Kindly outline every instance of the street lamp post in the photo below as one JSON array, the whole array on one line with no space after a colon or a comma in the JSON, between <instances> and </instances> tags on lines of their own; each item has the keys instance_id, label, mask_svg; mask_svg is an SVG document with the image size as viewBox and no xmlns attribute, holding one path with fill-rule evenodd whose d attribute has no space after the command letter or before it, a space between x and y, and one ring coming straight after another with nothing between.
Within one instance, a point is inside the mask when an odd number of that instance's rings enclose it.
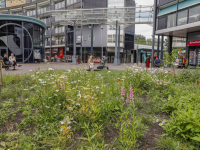
<instances>
[{"instance_id":1,"label":"street lamp post","mask_svg":"<svg viewBox=\"0 0 200 150\"><path fill-rule=\"evenodd\" d=\"M103 57L103 24L101 27L101 48L102 46L101 51L101 60Z\"/></svg>"}]
</instances>

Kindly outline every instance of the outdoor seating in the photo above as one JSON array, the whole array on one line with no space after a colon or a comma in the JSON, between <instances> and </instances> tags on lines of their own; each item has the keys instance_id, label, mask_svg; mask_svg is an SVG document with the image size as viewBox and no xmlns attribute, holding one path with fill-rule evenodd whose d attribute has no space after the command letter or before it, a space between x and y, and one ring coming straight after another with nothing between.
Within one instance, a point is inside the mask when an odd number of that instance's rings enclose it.
<instances>
[{"instance_id":1,"label":"outdoor seating","mask_svg":"<svg viewBox=\"0 0 200 150\"><path fill-rule=\"evenodd\" d=\"M6 71L10 69L9 68L11 67L11 65L7 65L2 61L4 60L1 60L2 68L5 68Z\"/></svg>"}]
</instances>

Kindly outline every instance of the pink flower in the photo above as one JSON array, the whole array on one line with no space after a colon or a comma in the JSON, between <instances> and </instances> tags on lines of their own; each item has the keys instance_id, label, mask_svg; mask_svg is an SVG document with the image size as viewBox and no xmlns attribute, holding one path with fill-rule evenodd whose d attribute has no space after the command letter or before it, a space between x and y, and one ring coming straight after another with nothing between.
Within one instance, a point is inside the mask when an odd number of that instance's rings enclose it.
<instances>
[{"instance_id":1,"label":"pink flower","mask_svg":"<svg viewBox=\"0 0 200 150\"><path fill-rule=\"evenodd\" d=\"M133 89L134 88L130 87L130 100L133 101L134 100L134 96Z\"/></svg>"},{"instance_id":2,"label":"pink flower","mask_svg":"<svg viewBox=\"0 0 200 150\"><path fill-rule=\"evenodd\" d=\"M127 103L129 103L129 99L127 97L126 102Z\"/></svg>"}]
</instances>

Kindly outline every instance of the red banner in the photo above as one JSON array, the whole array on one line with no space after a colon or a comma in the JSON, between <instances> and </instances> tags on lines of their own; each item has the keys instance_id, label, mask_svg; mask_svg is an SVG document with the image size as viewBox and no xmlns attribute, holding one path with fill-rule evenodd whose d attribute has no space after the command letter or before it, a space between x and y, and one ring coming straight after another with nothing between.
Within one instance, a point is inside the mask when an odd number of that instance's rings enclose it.
<instances>
[{"instance_id":1,"label":"red banner","mask_svg":"<svg viewBox=\"0 0 200 150\"><path fill-rule=\"evenodd\" d=\"M63 58L63 48L59 48L59 57Z\"/></svg>"},{"instance_id":2,"label":"red banner","mask_svg":"<svg viewBox=\"0 0 200 150\"><path fill-rule=\"evenodd\" d=\"M200 40L196 40L194 41L188 41L188 46L200 46Z\"/></svg>"}]
</instances>

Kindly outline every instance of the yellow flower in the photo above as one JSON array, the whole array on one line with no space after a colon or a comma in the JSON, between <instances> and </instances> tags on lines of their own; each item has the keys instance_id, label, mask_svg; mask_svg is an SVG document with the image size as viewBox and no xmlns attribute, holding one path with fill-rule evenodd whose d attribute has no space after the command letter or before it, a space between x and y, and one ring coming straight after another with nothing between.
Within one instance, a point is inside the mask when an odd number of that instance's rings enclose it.
<instances>
[{"instance_id":1,"label":"yellow flower","mask_svg":"<svg viewBox=\"0 0 200 150\"><path fill-rule=\"evenodd\" d=\"M71 135L67 135L68 138L71 138Z\"/></svg>"},{"instance_id":2,"label":"yellow flower","mask_svg":"<svg viewBox=\"0 0 200 150\"><path fill-rule=\"evenodd\" d=\"M65 126L61 126L61 127L64 131L66 128Z\"/></svg>"},{"instance_id":3,"label":"yellow flower","mask_svg":"<svg viewBox=\"0 0 200 150\"><path fill-rule=\"evenodd\" d=\"M67 129L64 130L67 132L69 132L69 130Z\"/></svg>"}]
</instances>

